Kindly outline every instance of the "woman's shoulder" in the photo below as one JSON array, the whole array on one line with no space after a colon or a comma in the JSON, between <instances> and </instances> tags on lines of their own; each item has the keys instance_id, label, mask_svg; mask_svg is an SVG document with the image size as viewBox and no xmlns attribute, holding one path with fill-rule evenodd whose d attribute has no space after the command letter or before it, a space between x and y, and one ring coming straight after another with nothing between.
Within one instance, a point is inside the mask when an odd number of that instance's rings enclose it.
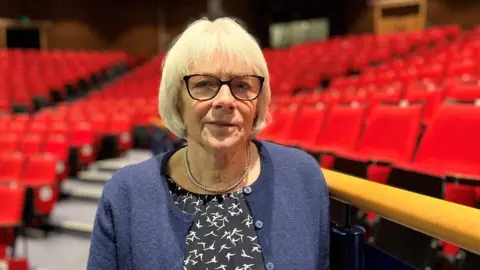
<instances>
[{"instance_id":1,"label":"woman's shoulder","mask_svg":"<svg viewBox=\"0 0 480 270\"><path fill-rule=\"evenodd\" d=\"M281 145L273 142L260 141L261 145L265 148L269 156L272 161L276 166L284 164L291 167L292 165L301 166L307 169L313 170L317 172L320 168L318 162L309 154L301 149L293 147Z\"/></svg>"},{"instance_id":2,"label":"woman's shoulder","mask_svg":"<svg viewBox=\"0 0 480 270\"><path fill-rule=\"evenodd\" d=\"M109 199L118 199L123 200L136 197L131 195L138 195L149 190L156 190L158 191L161 186L162 180L161 182L160 164L164 155L160 154L149 159L138 163L126 166L116 171L105 185L103 192L103 197Z\"/></svg>"},{"instance_id":3,"label":"woman's shoulder","mask_svg":"<svg viewBox=\"0 0 480 270\"><path fill-rule=\"evenodd\" d=\"M276 177L288 179L287 183L295 182L304 184L308 187L327 192L327 186L322 171L318 162L315 158L306 152L300 149L269 142L261 141L260 143L263 149L260 150L265 152L261 154L263 158L268 158L271 162L274 169Z\"/></svg>"}]
</instances>

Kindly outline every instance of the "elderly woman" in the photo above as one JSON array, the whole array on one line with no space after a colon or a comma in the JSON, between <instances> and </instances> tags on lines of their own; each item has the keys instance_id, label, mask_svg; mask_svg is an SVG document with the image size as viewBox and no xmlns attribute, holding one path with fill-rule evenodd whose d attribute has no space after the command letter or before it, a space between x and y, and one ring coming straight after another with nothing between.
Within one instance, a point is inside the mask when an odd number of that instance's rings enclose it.
<instances>
[{"instance_id":1,"label":"elderly woman","mask_svg":"<svg viewBox=\"0 0 480 270\"><path fill-rule=\"evenodd\" d=\"M224 18L213 21L199 20L189 26L165 57L160 92L160 114L169 130L187 142L186 146L157 156L147 161L120 169L105 186L96 217L87 269L235 269L239 270L256 269L329 269L329 231L328 190L316 160L301 150L255 140L255 136L265 127L270 99L269 76L266 62L257 43L245 30L231 19Z\"/></svg>"}]
</instances>

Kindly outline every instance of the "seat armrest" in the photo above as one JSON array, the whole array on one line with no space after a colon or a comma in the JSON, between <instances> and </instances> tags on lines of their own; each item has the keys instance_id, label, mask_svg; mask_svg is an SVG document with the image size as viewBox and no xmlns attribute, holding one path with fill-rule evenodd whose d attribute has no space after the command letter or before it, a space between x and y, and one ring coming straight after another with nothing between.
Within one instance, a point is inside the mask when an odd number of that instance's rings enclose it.
<instances>
[{"instance_id":1,"label":"seat armrest","mask_svg":"<svg viewBox=\"0 0 480 270\"><path fill-rule=\"evenodd\" d=\"M471 175L455 173L450 173L446 175L445 180L449 183L461 184L475 186L480 186L480 175Z\"/></svg>"},{"instance_id":2,"label":"seat armrest","mask_svg":"<svg viewBox=\"0 0 480 270\"><path fill-rule=\"evenodd\" d=\"M374 157L370 159L369 158L368 165L373 165L386 166L390 166L391 164L391 162L387 160L379 158L376 158Z\"/></svg>"}]
</instances>

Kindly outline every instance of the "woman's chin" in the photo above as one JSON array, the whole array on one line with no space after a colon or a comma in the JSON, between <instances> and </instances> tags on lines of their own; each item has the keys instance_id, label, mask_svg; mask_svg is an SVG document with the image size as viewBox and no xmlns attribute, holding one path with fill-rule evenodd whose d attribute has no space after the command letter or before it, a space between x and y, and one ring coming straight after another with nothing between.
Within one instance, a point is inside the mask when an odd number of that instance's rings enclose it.
<instances>
[{"instance_id":1,"label":"woman's chin","mask_svg":"<svg viewBox=\"0 0 480 270\"><path fill-rule=\"evenodd\" d=\"M209 134L203 138L207 145L208 145L212 148L217 149L223 149L232 147L237 145L243 141L244 141L243 137L245 137L238 134L232 134L225 136L213 136Z\"/></svg>"}]
</instances>

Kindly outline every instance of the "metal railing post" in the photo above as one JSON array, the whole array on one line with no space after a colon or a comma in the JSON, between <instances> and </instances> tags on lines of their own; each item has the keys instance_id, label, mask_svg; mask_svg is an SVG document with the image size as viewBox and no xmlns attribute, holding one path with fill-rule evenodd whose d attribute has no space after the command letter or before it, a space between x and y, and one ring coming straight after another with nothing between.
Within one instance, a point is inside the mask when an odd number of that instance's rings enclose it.
<instances>
[{"instance_id":1,"label":"metal railing post","mask_svg":"<svg viewBox=\"0 0 480 270\"><path fill-rule=\"evenodd\" d=\"M332 227L331 232L331 254L330 258L332 270L365 270L364 249L364 237L365 231L362 227L351 224L351 205L347 204L345 214L345 223L343 227L337 226Z\"/></svg>"}]
</instances>

